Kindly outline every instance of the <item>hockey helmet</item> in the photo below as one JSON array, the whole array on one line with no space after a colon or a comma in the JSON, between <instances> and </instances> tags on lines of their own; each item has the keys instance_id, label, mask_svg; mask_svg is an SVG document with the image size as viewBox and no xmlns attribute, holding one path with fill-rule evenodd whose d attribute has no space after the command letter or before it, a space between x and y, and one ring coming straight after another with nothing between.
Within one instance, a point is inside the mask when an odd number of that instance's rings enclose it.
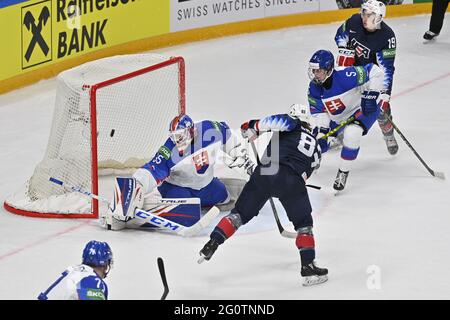
<instances>
[{"instance_id":1,"label":"hockey helmet","mask_svg":"<svg viewBox=\"0 0 450 320\"><path fill-rule=\"evenodd\" d=\"M170 137L177 147L179 151L183 151L191 144L194 134L194 123L192 119L186 114L182 114L175 117L170 123L169 129L170 133Z\"/></svg>"},{"instance_id":2,"label":"hockey helmet","mask_svg":"<svg viewBox=\"0 0 450 320\"><path fill-rule=\"evenodd\" d=\"M366 29L369 31L374 31L381 28L381 24L386 14L386 7L384 3L380 1L374 0L368 0L361 4L361 16L364 27Z\"/></svg>"},{"instance_id":3,"label":"hockey helmet","mask_svg":"<svg viewBox=\"0 0 450 320\"><path fill-rule=\"evenodd\" d=\"M308 73L310 80L317 84L321 84L325 82L331 75L334 69L334 56L330 51L326 50L317 50L313 55L309 61Z\"/></svg>"},{"instance_id":4,"label":"hockey helmet","mask_svg":"<svg viewBox=\"0 0 450 320\"><path fill-rule=\"evenodd\" d=\"M110 247L106 242L102 242L93 240L90 240L86 245L83 251L82 258L82 263L90 266L97 267L108 267L112 266L113 260L113 255L112 251Z\"/></svg>"},{"instance_id":5,"label":"hockey helmet","mask_svg":"<svg viewBox=\"0 0 450 320\"><path fill-rule=\"evenodd\" d=\"M298 119L303 122L305 122L309 124L311 119L311 115L309 106L301 104L293 104L290 108L288 115L292 118L297 119Z\"/></svg>"}]
</instances>

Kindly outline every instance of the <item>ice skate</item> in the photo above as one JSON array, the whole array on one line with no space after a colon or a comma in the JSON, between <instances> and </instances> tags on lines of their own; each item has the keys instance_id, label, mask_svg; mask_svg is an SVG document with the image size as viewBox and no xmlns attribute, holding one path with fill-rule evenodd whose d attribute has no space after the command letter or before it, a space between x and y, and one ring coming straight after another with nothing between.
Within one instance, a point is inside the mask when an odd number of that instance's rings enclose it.
<instances>
[{"instance_id":1,"label":"ice skate","mask_svg":"<svg viewBox=\"0 0 450 320\"><path fill-rule=\"evenodd\" d=\"M324 268L320 268L316 266L314 261L306 266L302 266L301 271L301 275L304 280L303 281L303 286L310 286L318 284L320 284L327 281L328 279L327 275L328 273L328 269Z\"/></svg>"},{"instance_id":2,"label":"ice skate","mask_svg":"<svg viewBox=\"0 0 450 320\"><path fill-rule=\"evenodd\" d=\"M343 171L339 169L333 186L334 190L339 191L337 192L344 190L349 172L350 171Z\"/></svg>"},{"instance_id":3,"label":"ice skate","mask_svg":"<svg viewBox=\"0 0 450 320\"><path fill-rule=\"evenodd\" d=\"M426 31L424 35L423 36L424 42L422 43L426 44L434 42L439 34L437 34L431 31Z\"/></svg>"},{"instance_id":4,"label":"ice skate","mask_svg":"<svg viewBox=\"0 0 450 320\"><path fill-rule=\"evenodd\" d=\"M200 259L199 257L198 262L199 264L206 260L207 261L209 261L214 253L217 249L219 245L219 244L216 240L212 239L210 239L200 251L199 253L200 255Z\"/></svg>"},{"instance_id":5,"label":"ice skate","mask_svg":"<svg viewBox=\"0 0 450 320\"><path fill-rule=\"evenodd\" d=\"M398 144L393 133L390 135L385 135L384 138L388 151L391 155L395 155L398 151Z\"/></svg>"}]
</instances>

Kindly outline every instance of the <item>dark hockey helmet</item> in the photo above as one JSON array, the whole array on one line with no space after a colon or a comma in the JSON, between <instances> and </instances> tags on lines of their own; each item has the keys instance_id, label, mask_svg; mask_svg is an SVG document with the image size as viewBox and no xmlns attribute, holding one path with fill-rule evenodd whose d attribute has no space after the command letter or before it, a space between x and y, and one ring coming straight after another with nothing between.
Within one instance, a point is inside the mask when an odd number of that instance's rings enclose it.
<instances>
[{"instance_id":1,"label":"dark hockey helmet","mask_svg":"<svg viewBox=\"0 0 450 320\"><path fill-rule=\"evenodd\" d=\"M309 61L308 73L310 80L318 84L321 84L327 80L331 75L334 69L334 56L330 51L326 50L317 50L313 55Z\"/></svg>"},{"instance_id":2,"label":"dark hockey helmet","mask_svg":"<svg viewBox=\"0 0 450 320\"><path fill-rule=\"evenodd\" d=\"M106 242L102 242L93 240L90 240L86 245L83 251L82 258L82 263L90 266L97 267L107 267L112 265L113 261L113 255L112 251L110 247Z\"/></svg>"}]
</instances>

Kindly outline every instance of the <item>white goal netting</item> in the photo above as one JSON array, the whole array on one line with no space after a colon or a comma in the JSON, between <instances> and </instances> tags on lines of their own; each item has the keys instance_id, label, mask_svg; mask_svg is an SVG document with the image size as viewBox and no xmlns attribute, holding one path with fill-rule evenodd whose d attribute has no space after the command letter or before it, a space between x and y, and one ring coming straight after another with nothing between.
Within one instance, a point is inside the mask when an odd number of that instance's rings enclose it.
<instances>
[{"instance_id":1,"label":"white goal netting","mask_svg":"<svg viewBox=\"0 0 450 320\"><path fill-rule=\"evenodd\" d=\"M182 58L169 58L154 54L137 54L111 57L93 61L60 73L57 78L57 91L52 126L46 152L42 161L37 165L31 178L26 182L24 187L5 201L5 207L10 211L21 214L48 217L66 215L79 218L85 215L97 215L98 211L91 198L48 181L51 176L69 185L79 187L97 195L98 189L98 174L115 174L126 171L131 172L151 159L159 147L166 140L170 120L176 115L184 112L184 62Z\"/></svg>"}]
</instances>

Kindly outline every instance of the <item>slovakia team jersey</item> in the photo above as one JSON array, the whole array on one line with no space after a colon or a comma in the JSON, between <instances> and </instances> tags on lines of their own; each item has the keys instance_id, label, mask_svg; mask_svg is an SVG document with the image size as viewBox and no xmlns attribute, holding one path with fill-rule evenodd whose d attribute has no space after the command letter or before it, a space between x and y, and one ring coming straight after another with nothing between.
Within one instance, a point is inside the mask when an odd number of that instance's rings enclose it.
<instances>
[{"instance_id":1,"label":"slovakia team jersey","mask_svg":"<svg viewBox=\"0 0 450 320\"><path fill-rule=\"evenodd\" d=\"M156 154L153 159L136 172L134 176L139 182L147 180L143 177L149 177L147 173L141 170L144 170L150 173L150 186L144 186L145 192L150 192L155 186L165 181L178 186L187 187L197 190L201 189L208 185L214 177L214 167L216 160L217 153L219 149L225 150L225 145L229 140L232 135L228 125L224 122L209 121L205 120L194 124L195 130L195 136L190 146L182 153L179 152L174 142L169 138Z\"/></svg>"},{"instance_id":2,"label":"slovakia team jersey","mask_svg":"<svg viewBox=\"0 0 450 320\"><path fill-rule=\"evenodd\" d=\"M73 266L64 271L60 277L44 292L39 295L38 299L41 300L107 300L108 296L108 289L106 284L91 267L83 264L79 265Z\"/></svg>"},{"instance_id":3,"label":"slovakia team jersey","mask_svg":"<svg viewBox=\"0 0 450 320\"><path fill-rule=\"evenodd\" d=\"M315 168L320 165L321 155L320 147L313 135L301 127L301 122L297 119L292 118L286 114L270 115L262 119L257 122L257 127L261 132L268 131L274 131L274 134L261 161L266 166L275 164L279 164L287 166L293 169L297 174L305 179L309 178ZM276 144L278 144L278 154L277 148Z\"/></svg>"},{"instance_id":4,"label":"slovakia team jersey","mask_svg":"<svg viewBox=\"0 0 450 320\"><path fill-rule=\"evenodd\" d=\"M326 88L311 81L309 87L308 96L308 100L312 114L327 112L331 120L337 123L343 122L359 110L361 101L361 93L366 90L374 90L378 91L382 89L382 80L383 74L379 68L373 64L369 64L364 66L349 67L338 70L334 70L331 76L331 86Z\"/></svg>"},{"instance_id":5,"label":"slovakia team jersey","mask_svg":"<svg viewBox=\"0 0 450 320\"><path fill-rule=\"evenodd\" d=\"M394 33L390 27L385 23L381 21L380 28L373 32L369 32L364 28L360 14L355 14L346 21L338 29L335 37L335 41L338 47L346 48L355 50L355 66L362 66L371 63L377 64L381 68L384 73L384 89L390 94L392 87L393 77L395 69L394 63L396 52L396 38Z\"/></svg>"}]
</instances>

